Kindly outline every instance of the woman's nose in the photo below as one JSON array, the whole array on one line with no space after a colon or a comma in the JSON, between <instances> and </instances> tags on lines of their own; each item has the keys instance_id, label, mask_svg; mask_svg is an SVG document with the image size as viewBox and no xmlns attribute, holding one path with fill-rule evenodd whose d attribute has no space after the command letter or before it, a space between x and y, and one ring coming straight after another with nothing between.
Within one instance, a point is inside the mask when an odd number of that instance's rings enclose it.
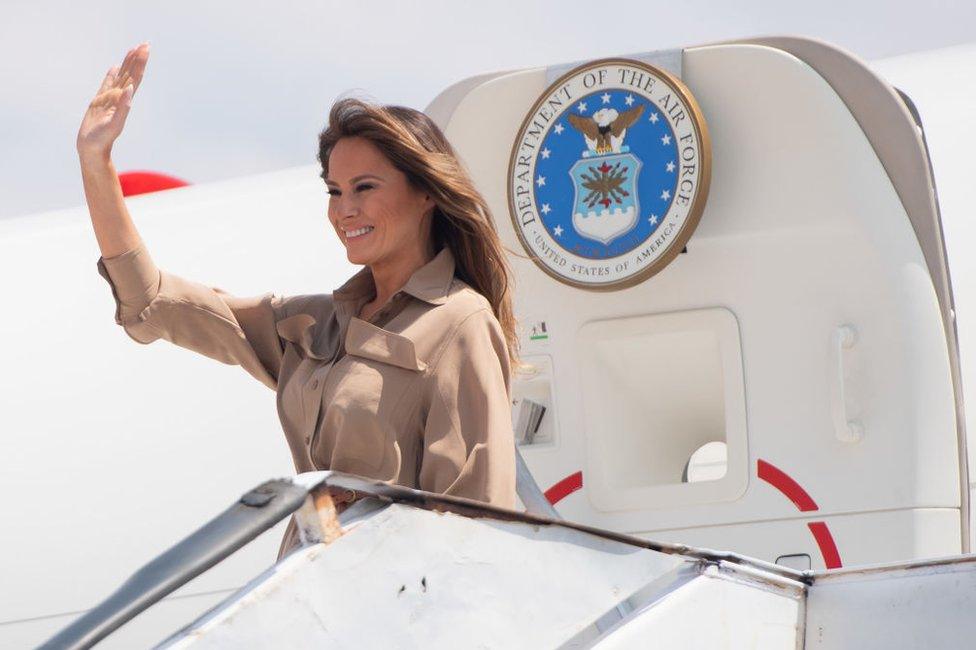
<instances>
[{"instance_id":1,"label":"woman's nose","mask_svg":"<svg viewBox=\"0 0 976 650\"><path fill-rule=\"evenodd\" d=\"M344 201L343 204L343 216L357 216L360 210L360 205L361 201L360 198L351 193L346 192L343 196Z\"/></svg>"},{"instance_id":2,"label":"woman's nose","mask_svg":"<svg viewBox=\"0 0 976 650\"><path fill-rule=\"evenodd\" d=\"M331 206L335 211L336 216L340 220L356 217L359 213L359 204L353 199L348 199L344 197L335 197L339 200L334 199Z\"/></svg>"}]
</instances>

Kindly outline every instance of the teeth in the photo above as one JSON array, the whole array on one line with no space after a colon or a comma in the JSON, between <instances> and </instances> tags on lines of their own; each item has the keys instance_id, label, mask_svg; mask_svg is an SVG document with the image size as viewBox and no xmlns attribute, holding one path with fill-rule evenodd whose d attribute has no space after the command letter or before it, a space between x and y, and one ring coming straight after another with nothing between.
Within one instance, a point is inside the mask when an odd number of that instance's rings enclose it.
<instances>
[{"instance_id":1,"label":"teeth","mask_svg":"<svg viewBox=\"0 0 976 650\"><path fill-rule=\"evenodd\" d=\"M372 231L375 228L372 226L365 226L355 230L345 231L346 239L354 238L365 234Z\"/></svg>"}]
</instances>

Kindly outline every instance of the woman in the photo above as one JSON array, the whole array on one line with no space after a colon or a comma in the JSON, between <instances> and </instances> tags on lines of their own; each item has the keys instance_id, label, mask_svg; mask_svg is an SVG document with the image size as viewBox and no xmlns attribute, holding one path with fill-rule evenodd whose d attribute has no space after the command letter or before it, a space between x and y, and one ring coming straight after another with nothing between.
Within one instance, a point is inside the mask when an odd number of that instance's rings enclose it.
<instances>
[{"instance_id":1,"label":"woman","mask_svg":"<svg viewBox=\"0 0 976 650\"><path fill-rule=\"evenodd\" d=\"M510 420L509 375L517 348L505 257L488 208L438 127L422 113L402 106L377 107L355 99L341 99L332 107L327 128L320 135L319 158L330 197L327 215L350 260L365 267L331 294L283 297L270 293L246 299L157 269L129 216L111 159L111 146L120 134L149 57L148 42L130 50L120 67L112 67L83 119L77 141L87 202L101 254L97 268L111 287L116 303L116 321L134 340L146 344L162 338L228 364L236 364L277 392L278 413L298 473L331 468L434 492L462 496L510 508L515 504L514 438ZM293 520L282 543L279 557L299 543Z\"/></svg>"}]
</instances>

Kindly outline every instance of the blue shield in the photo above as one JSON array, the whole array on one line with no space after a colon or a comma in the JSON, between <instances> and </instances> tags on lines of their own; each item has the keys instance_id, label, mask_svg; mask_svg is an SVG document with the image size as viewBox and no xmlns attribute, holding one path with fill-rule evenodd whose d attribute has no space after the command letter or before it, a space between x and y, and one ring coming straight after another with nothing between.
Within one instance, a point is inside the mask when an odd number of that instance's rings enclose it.
<instances>
[{"instance_id":1,"label":"blue shield","mask_svg":"<svg viewBox=\"0 0 976 650\"><path fill-rule=\"evenodd\" d=\"M568 170L575 188L572 223L575 230L580 236L606 244L632 230L637 223L640 213L637 192L637 179L642 163L637 157L630 153L615 153L606 155L583 157Z\"/></svg>"}]
</instances>

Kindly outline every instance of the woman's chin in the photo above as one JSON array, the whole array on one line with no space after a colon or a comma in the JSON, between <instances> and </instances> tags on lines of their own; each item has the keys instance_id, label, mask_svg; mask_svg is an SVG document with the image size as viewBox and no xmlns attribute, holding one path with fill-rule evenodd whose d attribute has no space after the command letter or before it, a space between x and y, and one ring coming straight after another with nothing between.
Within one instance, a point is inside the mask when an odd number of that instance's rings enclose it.
<instances>
[{"instance_id":1,"label":"woman's chin","mask_svg":"<svg viewBox=\"0 0 976 650\"><path fill-rule=\"evenodd\" d=\"M348 246L346 250L347 254L347 258L350 263L357 265L368 265L371 257L364 251L360 251Z\"/></svg>"}]
</instances>

